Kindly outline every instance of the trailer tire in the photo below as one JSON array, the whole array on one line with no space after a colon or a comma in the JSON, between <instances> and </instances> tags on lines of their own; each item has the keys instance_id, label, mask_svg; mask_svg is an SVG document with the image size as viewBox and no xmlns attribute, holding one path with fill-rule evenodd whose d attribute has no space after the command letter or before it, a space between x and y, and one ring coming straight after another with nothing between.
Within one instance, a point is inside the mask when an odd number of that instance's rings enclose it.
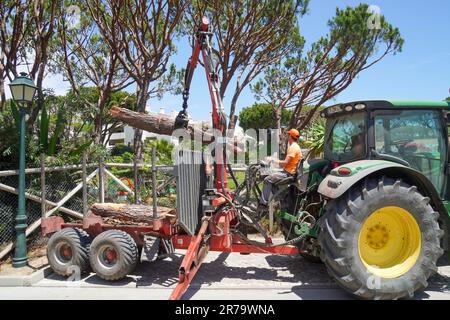
<instances>
[{"instance_id":1,"label":"trailer tire","mask_svg":"<svg viewBox=\"0 0 450 320\"><path fill-rule=\"evenodd\" d=\"M352 188L340 198L330 201L327 205L325 214L320 221L321 231L319 235L321 250L321 259L325 263L328 272L342 288L361 299L396 299L414 296L415 291L424 289L428 285L427 279L437 271L436 262L443 252L439 242L444 233L439 227L437 220L440 215L429 205L429 198L423 196L416 187L396 179L382 177L377 179L369 178Z\"/></svg>"},{"instance_id":2,"label":"trailer tire","mask_svg":"<svg viewBox=\"0 0 450 320\"><path fill-rule=\"evenodd\" d=\"M133 271L138 261L138 249L136 244L132 237L126 232L119 230L108 230L98 235L93 241L91 245L90 260L91 267L100 278L111 281L122 279Z\"/></svg>"},{"instance_id":3,"label":"trailer tire","mask_svg":"<svg viewBox=\"0 0 450 320\"><path fill-rule=\"evenodd\" d=\"M89 270L89 255L90 239L88 234L83 230L79 228L65 228L53 234L50 238L47 245L47 259L53 271L58 274L64 276L72 275L76 276Z\"/></svg>"}]
</instances>

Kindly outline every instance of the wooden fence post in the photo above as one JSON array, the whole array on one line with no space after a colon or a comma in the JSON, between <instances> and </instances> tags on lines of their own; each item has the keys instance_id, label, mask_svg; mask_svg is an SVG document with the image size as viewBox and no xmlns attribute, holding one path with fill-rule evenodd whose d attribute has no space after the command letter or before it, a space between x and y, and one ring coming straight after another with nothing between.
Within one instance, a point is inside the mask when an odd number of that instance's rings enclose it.
<instances>
[{"instance_id":1,"label":"wooden fence post","mask_svg":"<svg viewBox=\"0 0 450 320\"><path fill-rule=\"evenodd\" d=\"M45 177L46 179L45 168L45 153L41 153L40 157L41 175L41 216L44 217L45 217L46 209L46 184Z\"/></svg>"},{"instance_id":2,"label":"wooden fence post","mask_svg":"<svg viewBox=\"0 0 450 320\"><path fill-rule=\"evenodd\" d=\"M133 159L133 168L134 188L134 203L137 204L139 203L140 189L139 169L138 166L138 160L136 156L136 154Z\"/></svg>"},{"instance_id":3,"label":"wooden fence post","mask_svg":"<svg viewBox=\"0 0 450 320\"><path fill-rule=\"evenodd\" d=\"M87 172L86 168L87 158L86 152L83 152L82 159L82 184L83 182L82 191L83 211L83 215L84 217L87 213L87 182L86 180Z\"/></svg>"},{"instance_id":4,"label":"wooden fence post","mask_svg":"<svg viewBox=\"0 0 450 320\"><path fill-rule=\"evenodd\" d=\"M99 164L99 201L100 203L104 203L105 195L104 175L104 170L103 157L100 157Z\"/></svg>"},{"instance_id":5,"label":"wooden fence post","mask_svg":"<svg viewBox=\"0 0 450 320\"><path fill-rule=\"evenodd\" d=\"M152 186L153 206L153 218L156 219L157 217L157 192L156 187L157 189L156 182L156 171L157 173L156 166L156 149L154 146L152 149Z\"/></svg>"}]
</instances>

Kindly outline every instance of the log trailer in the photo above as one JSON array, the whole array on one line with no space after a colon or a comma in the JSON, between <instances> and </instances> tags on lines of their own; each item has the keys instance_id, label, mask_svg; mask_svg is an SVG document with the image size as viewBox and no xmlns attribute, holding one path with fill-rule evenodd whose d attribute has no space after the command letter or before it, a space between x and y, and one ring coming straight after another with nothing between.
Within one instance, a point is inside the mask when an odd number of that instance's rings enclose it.
<instances>
[{"instance_id":1,"label":"log trailer","mask_svg":"<svg viewBox=\"0 0 450 320\"><path fill-rule=\"evenodd\" d=\"M244 183L237 183L230 166L226 165L226 119L218 89L218 78L211 51L209 21L204 17L195 33L193 52L186 69L182 109L176 119L174 129L187 128L187 106L190 84L201 53L212 103L212 127L220 133L216 140L214 170L208 170L209 163L203 163L201 153L182 150L178 153L175 168L177 183L177 214L156 209L147 214L146 223L110 224L93 210L79 223L65 223L59 216L42 219L43 234L52 234L47 249L48 262L57 274L69 276L77 266L80 271L86 271L91 267L96 274L105 280L116 280L124 277L132 271L139 259L152 261L178 249L187 250L178 271L178 282L169 299L181 299L209 251L295 255L299 254L310 260L324 262L330 275L341 287L358 297L366 299L394 299L408 297L427 286L427 279L437 270L436 261L449 246L450 172L450 156L448 152L447 125L450 102L420 102L360 101L332 106L322 111L321 116L326 117L325 158L299 162L296 175L277 183L278 190L270 202L286 241L275 245L261 224L262 215L255 208L261 192L260 185L265 176L267 163L249 164ZM264 241L252 241L246 236L249 226L263 235ZM237 186L233 192L228 188L227 173L231 176ZM213 181L209 180L209 171L213 172Z\"/></svg>"}]
</instances>

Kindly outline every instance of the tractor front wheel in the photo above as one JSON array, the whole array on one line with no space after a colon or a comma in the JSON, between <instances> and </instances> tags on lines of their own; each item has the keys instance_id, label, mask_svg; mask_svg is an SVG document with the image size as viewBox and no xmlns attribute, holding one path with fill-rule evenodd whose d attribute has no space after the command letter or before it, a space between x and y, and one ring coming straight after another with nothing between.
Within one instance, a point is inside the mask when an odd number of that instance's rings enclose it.
<instances>
[{"instance_id":1,"label":"tractor front wheel","mask_svg":"<svg viewBox=\"0 0 450 320\"><path fill-rule=\"evenodd\" d=\"M444 235L437 222L439 214L435 212L429 203L429 198L423 196L417 188L399 180L384 177L378 179L368 178L361 184L354 187L341 197L328 203L325 214L321 220L319 239L321 250L321 259L325 264L329 273L341 287L360 298L369 299L395 299L413 296L415 291L423 289L428 286L427 279L437 270L436 262L443 252L440 246L440 238Z\"/></svg>"}]
</instances>

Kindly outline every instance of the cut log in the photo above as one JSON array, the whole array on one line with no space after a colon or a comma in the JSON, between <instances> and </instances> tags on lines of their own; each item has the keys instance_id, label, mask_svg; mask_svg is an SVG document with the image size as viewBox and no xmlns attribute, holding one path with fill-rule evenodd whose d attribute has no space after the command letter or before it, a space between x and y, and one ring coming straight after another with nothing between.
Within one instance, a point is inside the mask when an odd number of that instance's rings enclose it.
<instances>
[{"instance_id":1,"label":"cut log","mask_svg":"<svg viewBox=\"0 0 450 320\"><path fill-rule=\"evenodd\" d=\"M172 135L174 127L175 119L171 116L159 113L141 113L120 107L114 106L110 108L110 113L113 118L121 121L133 127L157 134L168 135ZM203 140L209 142L213 140L211 134L206 132L210 127L209 122L198 122L190 121L188 125L188 131L194 139L194 134L198 135L202 132L203 136Z\"/></svg>"},{"instance_id":2,"label":"cut log","mask_svg":"<svg viewBox=\"0 0 450 320\"><path fill-rule=\"evenodd\" d=\"M94 203L91 208L92 213L96 215L125 223L148 223L154 220L153 217L153 210L152 206L142 205L129 205L125 204L105 203ZM158 216L163 217L176 218L176 211L174 208L162 207L157 207Z\"/></svg>"},{"instance_id":3,"label":"cut log","mask_svg":"<svg viewBox=\"0 0 450 320\"><path fill-rule=\"evenodd\" d=\"M140 113L116 106L110 108L110 113L113 118L121 121L135 128L158 134L171 136L173 133L175 119L171 116L159 113ZM191 139L199 140L200 139L203 144L211 143L214 139L211 131L207 131L212 127L210 123L206 121L190 121L188 125L187 132L191 135ZM233 132L234 136L234 139L230 139L228 148L236 154L242 152L244 153L246 137L243 132L237 130Z\"/></svg>"}]
</instances>

